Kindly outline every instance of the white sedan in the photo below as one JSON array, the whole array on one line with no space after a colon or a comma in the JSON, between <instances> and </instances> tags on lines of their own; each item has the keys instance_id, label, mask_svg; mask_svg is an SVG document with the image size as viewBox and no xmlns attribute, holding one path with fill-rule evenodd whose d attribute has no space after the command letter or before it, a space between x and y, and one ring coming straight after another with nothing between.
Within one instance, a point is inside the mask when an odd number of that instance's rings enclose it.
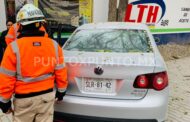
<instances>
[{"instance_id":1,"label":"white sedan","mask_svg":"<svg viewBox=\"0 0 190 122\"><path fill-rule=\"evenodd\" d=\"M98 119L119 121L156 122L163 122L166 118L169 92L167 72L164 61L159 52L155 43L154 39L146 25L140 24L134 24L128 23L116 22L114 23L87 24L78 28L71 36L63 47L66 65L68 69L68 77L69 85L66 96L64 98L63 102L55 105L56 116L61 115L72 115Z\"/></svg>"}]
</instances>

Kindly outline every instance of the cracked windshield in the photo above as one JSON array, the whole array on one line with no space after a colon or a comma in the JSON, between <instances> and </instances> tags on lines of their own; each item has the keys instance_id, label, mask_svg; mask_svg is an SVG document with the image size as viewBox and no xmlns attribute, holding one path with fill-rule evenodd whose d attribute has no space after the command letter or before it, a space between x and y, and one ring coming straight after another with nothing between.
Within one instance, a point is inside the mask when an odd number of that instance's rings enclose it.
<instances>
[{"instance_id":1,"label":"cracked windshield","mask_svg":"<svg viewBox=\"0 0 190 122\"><path fill-rule=\"evenodd\" d=\"M65 47L64 48L65 50L76 51L96 52L118 52L122 53L131 52L152 52L148 35L146 31L142 30L115 30L108 30L104 29L106 30L80 30L75 33L72 37L73 38L69 39Z\"/></svg>"}]
</instances>

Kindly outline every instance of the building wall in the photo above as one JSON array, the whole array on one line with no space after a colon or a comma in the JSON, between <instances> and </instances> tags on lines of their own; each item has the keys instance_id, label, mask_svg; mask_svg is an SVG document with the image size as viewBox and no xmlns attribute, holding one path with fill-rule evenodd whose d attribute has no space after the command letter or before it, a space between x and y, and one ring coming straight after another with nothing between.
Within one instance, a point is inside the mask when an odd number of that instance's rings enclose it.
<instances>
[{"instance_id":1,"label":"building wall","mask_svg":"<svg viewBox=\"0 0 190 122\"><path fill-rule=\"evenodd\" d=\"M108 16L109 4L109 0L94 0L94 4L93 8L94 6L93 11L93 22L97 23L98 22L104 22L108 21Z\"/></svg>"},{"instance_id":2,"label":"building wall","mask_svg":"<svg viewBox=\"0 0 190 122\"><path fill-rule=\"evenodd\" d=\"M154 35L156 37L160 39L160 43L158 44L178 43L182 44L185 43L190 43L190 9L189 4L190 6L190 0L179 0L174 2L170 0L148 0L138 0L140 1L134 0L129 0L129 4L126 11L125 21L127 22L144 23L148 24L151 31Z\"/></svg>"},{"instance_id":3,"label":"building wall","mask_svg":"<svg viewBox=\"0 0 190 122\"><path fill-rule=\"evenodd\" d=\"M4 0L0 0L0 13L1 11L0 18L0 32L1 32L6 29L6 16L5 12L6 14L5 9L5 5Z\"/></svg>"}]
</instances>

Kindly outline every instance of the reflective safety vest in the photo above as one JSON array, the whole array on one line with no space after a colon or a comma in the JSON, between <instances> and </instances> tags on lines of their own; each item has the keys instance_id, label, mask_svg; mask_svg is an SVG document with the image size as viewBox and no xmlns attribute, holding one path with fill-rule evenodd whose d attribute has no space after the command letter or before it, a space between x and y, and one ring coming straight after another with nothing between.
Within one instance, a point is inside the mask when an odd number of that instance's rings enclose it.
<instances>
[{"instance_id":1,"label":"reflective safety vest","mask_svg":"<svg viewBox=\"0 0 190 122\"><path fill-rule=\"evenodd\" d=\"M23 37L13 42L9 45L5 51L5 53L1 64L0 71L0 101L4 102L8 102L13 94L28 94L43 91L54 88L54 81L56 81L56 85L58 89L59 92L64 92L66 89L68 84L67 79L67 70L65 66L63 55L63 51L59 45L58 46L57 42L49 38L43 37Z\"/></svg>"},{"instance_id":2,"label":"reflective safety vest","mask_svg":"<svg viewBox=\"0 0 190 122\"><path fill-rule=\"evenodd\" d=\"M19 30L20 25L17 23L16 23L12 25L9 30L5 38L6 43L7 45L14 41L15 40L16 40L19 35L18 28ZM40 29L40 30L45 32L45 35L43 36L48 37L48 35L44 27L42 26Z\"/></svg>"}]
</instances>

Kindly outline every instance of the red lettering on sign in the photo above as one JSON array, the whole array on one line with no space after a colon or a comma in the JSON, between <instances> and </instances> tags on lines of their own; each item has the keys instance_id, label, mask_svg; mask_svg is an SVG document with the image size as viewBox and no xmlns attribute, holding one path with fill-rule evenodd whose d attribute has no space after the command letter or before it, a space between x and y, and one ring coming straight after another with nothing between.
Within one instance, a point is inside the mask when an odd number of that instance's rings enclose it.
<instances>
[{"instance_id":1,"label":"red lettering on sign","mask_svg":"<svg viewBox=\"0 0 190 122\"><path fill-rule=\"evenodd\" d=\"M141 23L143 20L144 17L146 21L146 23L156 23L159 9L159 6L145 5L137 5L138 10L140 11L137 11L133 10L133 7L136 6L136 5L133 6L132 4L128 4L127 9L126 7L125 20L123 21L128 22L134 22ZM138 17L137 18L133 18L133 20L131 16L132 14L133 13L136 12L138 13ZM148 14L146 17L144 13L147 12L148 10Z\"/></svg>"},{"instance_id":2,"label":"red lettering on sign","mask_svg":"<svg viewBox=\"0 0 190 122\"><path fill-rule=\"evenodd\" d=\"M139 5L137 6L139 9L139 15L137 21L139 23L141 23L143 18L144 12L145 9L149 7L146 5Z\"/></svg>"},{"instance_id":3,"label":"red lettering on sign","mask_svg":"<svg viewBox=\"0 0 190 122\"><path fill-rule=\"evenodd\" d=\"M132 11L132 6L133 5L129 4L126 9L125 20L127 22L135 22L135 20L132 20L130 19Z\"/></svg>"},{"instance_id":4,"label":"red lettering on sign","mask_svg":"<svg viewBox=\"0 0 190 122\"><path fill-rule=\"evenodd\" d=\"M157 18L159 7L157 6L150 6L149 9L147 20L146 22L148 23L153 22L151 23L155 23ZM151 20L152 20L152 21L151 22Z\"/></svg>"}]
</instances>

